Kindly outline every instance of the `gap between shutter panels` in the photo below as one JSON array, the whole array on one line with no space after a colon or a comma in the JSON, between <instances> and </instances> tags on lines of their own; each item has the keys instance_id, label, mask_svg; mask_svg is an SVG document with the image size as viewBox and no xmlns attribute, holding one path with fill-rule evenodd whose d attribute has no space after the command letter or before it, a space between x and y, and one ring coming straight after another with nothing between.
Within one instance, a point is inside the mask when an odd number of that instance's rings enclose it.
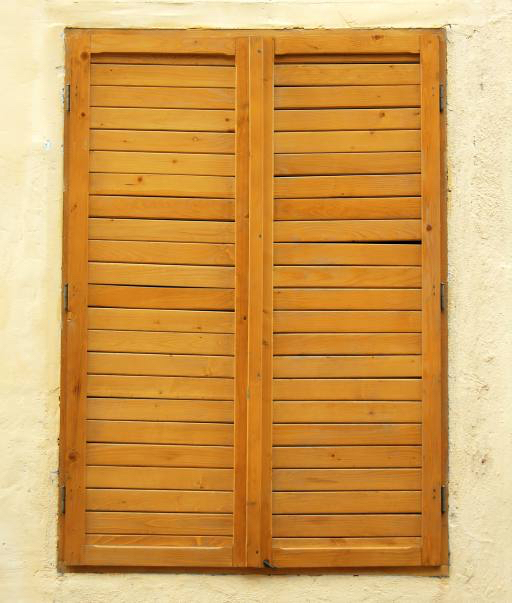
<instances>
[{"instance_id":1,"label":"gap between shutter panels","mask_svg":"<svg viewBox=\"0 0 512 603\"><path fill-rule=\"evenodd\" d=\"M319 56L284 56L276 66L275 156L274 385L274 484L273 562L289 567L398 564L418 566L421 541L421 392L421 345L419 67L409 55L372 56L348 65L353 57ZM89 243L90 396L88 408L89 460L88 476L87 557L91 563L128 564L130 552L97 552L96 546L183 547L188 550L161 558L153 551L136 563L212 565L213 557L203 549L190 554L190 547L221 547L215 554L218 566L231 564L227 550L232 544L233 424L235 231L234 227L235 165L233 62L227 57L167 57L160 55L137 57L96 55L92 66ZM167 89L171 78L179 77L181 97L176 101ZM303 466L302 452L315 463ZM369 464L377 454L381 464ZM181 466L168 465L171 457Z\"/></svg>"}]
</instances>

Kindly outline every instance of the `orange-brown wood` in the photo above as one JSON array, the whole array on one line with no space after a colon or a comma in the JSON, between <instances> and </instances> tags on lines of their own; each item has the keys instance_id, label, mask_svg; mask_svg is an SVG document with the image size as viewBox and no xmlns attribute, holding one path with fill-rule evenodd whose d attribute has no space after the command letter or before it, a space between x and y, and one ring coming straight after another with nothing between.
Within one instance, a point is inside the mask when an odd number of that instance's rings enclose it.
<instances>
[{"instance_id":1,"label":"orange-brown wood","mask_svg":"<svg viewBox=\"0 0 512 603\"><path fill-rule=\"evenodd\" d=\"M426 33L421 39L422 139L422 235L423 239L422 254L423 273L422 296L423 372L422 376L423 392L423 436L422 451L423 457L422 542L422 564L427 565L439 565L441 561L441 490L442 460L442 381L441 312L440 293L441 279L441 190L439 84L440 80L439 57L439 36Z\"/></svg>"},{"instance_id":2,"label":"orange-brown wood","mask_svg":"<svg viewBox=\"0 0 512 603\"><path fill-rule=\"evenodd\" d=\"M67 232L64 253L66 257L64 281L68 288L68 304L64 316L64 352L66 356L66 370L63 383L63 403L66 408L66 418L64 438L65 456L64 473L65 477L66 497L64 562L71 565L82 563L85 539L85 455L86 437L85 432L87 364L87 230L89 177L88 173L89 151L89 82L90 60L90 36L88 32L74 31L67 38L67 48L70 58L70 114L68 119L66 217Z\"/></svg>"}]
</instances>

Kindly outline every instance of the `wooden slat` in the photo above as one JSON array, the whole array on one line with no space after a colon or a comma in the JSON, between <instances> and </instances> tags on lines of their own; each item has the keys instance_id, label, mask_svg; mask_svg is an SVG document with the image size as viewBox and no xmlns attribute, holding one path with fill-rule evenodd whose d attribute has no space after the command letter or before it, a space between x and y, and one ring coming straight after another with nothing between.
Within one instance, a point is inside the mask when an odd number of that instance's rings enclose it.
<instances>
[{"instance_id":1,"label":"wooden slat","mask_svg":"<svg viewBox=\"0 0 512 603\"><path fill-rule=\"evenodd\" d=\"M303 424L277 424L273 426L273 442L274 446L353 445L408 445L421 444L421 426L417 424L336 424L318 423L313 425ZM295 489L299 490L303 487L298 481Z\"/></svg>"},{"instance_id":2,"label":"wooden slat","mask_svg":"<svg viewBox=\"0 0 512 603\"><path fill-rule=\"evenodd\" d=\"M87 441L92 442L143 443L152 444L175 444L198 445L233 445L233 426L229 424L181 422L123 421L87 420Z\"/></svg>"},{"instance_id":3,"label":"wooden slat","mask_svg":"<svg viewBox=\"0 0 512 603\"><path fill-rule=\"evenodd\" d=\"M347 538L326 537L322 538L274 538L273 545L278 548L290 548L333 549L339 547L361 548L376 547L401 546L421 546L421 538L417 537L384 537L362 538ZM87 538L92 542L103 542L107 543L109 537L105 535L91 535ZM113 536L113 538L126 539L130 538L130 536ZM167 538L166 537L149 537L152 538ZM144 538L135 536L134 538ZM200 537L204 539L208 537ZM135 540L135 543L139 542Z\"/></svg>"},{"instance_id":4,"label":"wooden slat","mask_svg":"<svg viewBox=\"0 0 512 603\"><path fill-rule=\"evenodd\" d=\"M417 333L326 333L318 334L308 333L304 334L275 334L274 339L274 355L294 355L298 356L311 355L319 355L323 357L327 355L342 354L421 354L421 335Z\"/></svg>"},{"instance_id":5,"label":"wooden slat","mask_svg":"<svg viewBox=\"0 0 512 603\"><path fill-rule=\"evenodd\" d=\"M138 546L130 547L86 545L84 552L84 563L93 566L97 565L104 566L116 566L185 567L230 567L232 563L232 547L142 547Z\"/></svg>"},{"instance_id":6,"label":"wooden slat","mask_svg":"<svg viewBox=\"0 0 512 603\"><path fill-rule=\"evenodd\" d=\"M273 520L273 536L278 537L344 537L407 536L419 536L421 532L421 516L414 514L383 514L373 515L369 514L361 515L274 515Z\"/></svg>"},{"instance_id":7,"label":"wooden slat","mask_svg":"<svg viewBox=\"0 0 512 603\"><path fill-rule=\"evenodd\" d=\"M89 244L89 257L90 261L109 262L117 262L165 264L182 264L193 265L203 265L232 266L234 262L234 244L173 242L141 241L124 241L92 240ZM134 234L130 236L138 236Z\"/></svg>"},{"instance_id":8,"label":"wooden slat","mask_svg":"<svg viewBox=\"0 0 512 603\"><path fill-rule=\"evenodd\" d=\"M272 556L273 562L280 567L351 567L364 566L368 567L403 566L421 566L421 548L417 546L399 546L393 547L377 546L364 548L354 547L324 548L326 549L277 548L273 549Z\"/></svg>"},{"instance_id":9,"label":"wooden slat","mask_svg":"<svg viewBox=\"0 0 512 603\"><path fill-rule=\"evenodd\" d=\"M173 286L216 288L227 288L234 287L234 269L231 267L146 264L103 262L89 262L89 283L100 284Z\"/></svg>"},{"instance_id":10,"label":"wooden slat","mask_svg":"<svg viewBox=\"0 0 512 603\"><path fill-rule=\"evenodd\" d=\"M311 108L350 108L365 107L370 108L374 107L385 108L392 107L397 108L420 107L420 87L416 85L383 86L348 86L306 87L276 87L274 100L276 109Z\"/></svg>"},{"instance_id":11,"label":"wooden slat","mask_svg":"<svg viewBox=\"0 0 512 603\"><path fill-rule=\"evenodd\" d=\"M421 290L412 289L300 289L274 289L274 307L278 310L417 310L421 309Z\"/></svg>"},{"instance_id":12,"label":"wooden slat","mask_svg":"<svg viewBox=\"0 0 512 603\"><path fill-rule=\"evenodd\" d=\"M105 218L89 218L89 239L118 240L130 240L184 242L234 243L234 224L229 222L170 220L148 220Z\"/></svg>"},{"instance_id":13,"label":"wooden slat","mask_svg":"<svg viewBox=\"0 0 512 603\"><path fill-rule=\"evenodd\" d=\"M102 285L90 285L88 291L90 306L129 308L206 310L233 310L234 304L234 295L232 289L173 288L116 286Z\"/></svg>"},{"instance_id":14,"label":"wooden slat","mask_svg":"<svg viewBox=\"0 0 512 603\"><path fill-rule=\"evenodd\" d=\"M90 173L90 194L113 195L139 194L173 196L224 197L229 198L234 196L234 178L225 176L203 176L152 174L127 174L105 173Z\"/></svg>"},{"instance_id":15,"label":"wooden slat","mask_svg":"<svg viewBox=\"0 0 512 603\"><path fill-rule=\"evenodd\" d=\"M394 400L420 400L422 388L420 379L409 378L411 379L275 379L273 384L276 400Z\"/></svg>"},{"instance_id":16,"label":"wooden slat","mask_svg":"<svg viewBox=\"0 0 512 603\"><path fill-rule=\"evenodd\" d=\"M376 287L396 288L421 287L421 267L359 266L344 267L340 266L276 266L274 270L274 282L276 287ZM222 280L218 277L211 280L217 283L210 286L228 286L226 277ZM198 274L196 281L190 283L185 280L184 285L207 286L198 284L199 278ZM219 268L210 268L210 270L219 270ZM191 272L193 267L187 267ZM207 270L203 266L201 270ZM148 283L136 283L140 284L150 284ZM90 264L91 268L95 264ZM223 277L226 273L221 273Z\"/></svg>"},{"instance_id":17,"label":"wooden slat","mask_svg":"<svg viewBox=\"0 0 512 603\"><path fill-rule=\"evenodd\" d=\"M228 513L232 511L232 492L153 490L119 489L88 489L86 499L87 510L98 511L122 511L155 512L222 513Z\"/></svg>"},{"instance_id":18,"label":"wooden slat","mask_svg":"<svg viewBox=\"0 0 512 603\"><path fill-rule=\"evenodd\" d=\"M417 244L389 244L341 243L299 244L288 243L274 245L275 265L337 265L413 265L417 266L421 265L421 246Z\"/></svg>"},{"instance_id":19,"label":"wooden slat","mask_svg":"<svg viewBox=\"0 0 512 603\"><path fill-rule=\"evenodd\" d=\"M170 377L102 375L88 375L88 391L91 396L100 397L141 397L199 399L233 400L233 379L225 378L218 378Z\"/></svg>"},{"instance_id":20,"label":"wooden slat","mask_svg":"<svg viewBox=\"0 0 512 603\"><path fill-rule=\"evenodd\" d=\"M281 378L300 377L304 378L355 377L421 377L421 355L401 356L324 356L282 356L274 358L274 377Z\"/></svg>"},{"instance_id":21,"label":"wooden slat","mask_svg":"<svg viewBox=\"0 0 512 603\"><path fill-rule=\"evenodd\" d=\"M275 159L275 176L312 175L366 174L385 174L420 173L420 154L416 152L377 153L328 153L276 154ZM129 171L127 170L109 170L113 171ZM183 171L180 173L192 173ZM365 191L363 186L361 192Z\"/></svg>"},{"instance_id":22,"label":"wooden slat","mask_svg":"<svg viewBox=\"0 0 512 603\"><path fill-rule=\"evenodd\" d=\"M355 423L415 423L421 421L421 403L416 401L302 401L282 401L274 403L274 423Z\"/></svg>"},{"instance_id":23,"label":"wooden slat","mask_svg":"<svg viewBox=\"0 0 512 603\"><path fill-rule=\"evenodd\" d=\"M86 515L87 533L132 534L159 534L182 535L211 535L228 536L232 534L232 516L228 514L188 514L154 513L104 512L88 512Z\"/></svg>"},{"instance_id":24,"label":"wooden slat","mask_svg":"<svg viewBox=\"0 0 512 603\"><path fill-rule=\"evenodd\" d=\"M234 120L234 111L228 110L177 109L135 108L117 107L113 108L105 107L91 107L91 127L97 129L151 130L164 131L190 131L233 132L235 127Z\"/></svg>"},{"instance_id":25,"label":"wooden slat","mask_svg":"<svg viewBox=\"0 0 512 603\"><path fill-rule=\"evenodd\" d=\"M294 109L290 110L282 109L275 110L275 132L288 131L342 130L385 130L420 129L420 110L416 108L395 109Z\"/></svg>"},{"instance_id":26,"label":"wooden slat","mask_svg":"<svg viewBox=\"0 0 512 603\"><path fill-rule=\"evenodd\" d=\"M143 535L131 534L123 535L101 534L88 534L86 537L86 544L93 545L126 546L153 547L157 546L162 547L224 547L232 545L233 539L227 536L181 536L159 535ZM283 540L284 544L288 541ZM353 541L359 539L352 539Z\"/></svg>"},{"instance_id":27,"label":"wooden slat","mask_svg":"<svg viewBox=\"0 0 512 603\"><path fill-rule=\"evenodd\" d=\"M302 491L320 491L407 490L421 490L421 469L274 469L272 477L273 491L294 491L299 485Z\"/></svg>"},{"instance_id":28,"label":"wooden slat","mask_svg":"<svg viewBox=\"0 0 512 603\"><path fill-rule=\"evenodd\" d=\"M150 445L146 444L113 444L93 443L87 445L87 464L92 465L166 467L194 467L233 468L233 447L221 446Z\"/></svg>"},{"instance_id":29,"label":"wooden slat","mask_svg":"<svg viewBox=\"0 0 512 603\"><path fill-rule=\"evenodd\" d=\"M234 153L234 133L204 132L174 132L144 131L102 130L90 130L90 150L145 151L149 152L208 153Z\"/></svg>"},{"instance_id":30,"label":"wooden slat","mask_svg":"<svg viewBox=\"0 0 512 603\"><path fill-rule=\"evenodd\" d=\"M232 109L234 105L234 89L228 88L211 88L159 87L115 86L104 85L91 87L91 107L127 107L197 109Z\"/></svg>"},{"instance_id":31,"label":"wooden slat","mask_svg":"<svg viewBox=\"0 0 512 603\"><path fill-rule=\"evenodd\" d=\"M417 311L372 311L368 312L348 311L304 311L277 311L274 315L274 332L278 333L295 332L310 332L314 333L329 332L333 333L338 332L421 332L421 313Z\"/></svg>"},{"instance_id":32,"label":"wooden slat","mask_svg":"<svg viewBox=\"0 0 512 603\"><path fill-rule=\"evenodd\" d=\"M288 468L382 468L421 467L421 446L332 446L328 447L273 447L273 469Z\"/></svg>"},{"instance_id":33,"label":"wooden slat","mask_svg":"<svg viewBox=\"0 0 512 603\"><path fill-rule=\"evenodd\" d=\"M155 353L180 354L206 354L230 356L234 353L233 334L201 333L185 333L136 331L94 330L90 329L88 335L88 351L114 352Z\"/></svg>"},{"instance_id":34,"label":"wooden slat","mask_svg":"<svg viewBox=\"0 0 512 603\"><path fill-rule=\"evenodd\" d=\"M424 353L422 383L424 437L423 442L423 472L422 531L423 539L422 564L435 566L441 563L442 543L441 493L443 466L443 410L442 373L443 363L441 307L440 300L442 250L441 219L441 128L439 106L440 60L440 45L439 36L432 34L424 34L421 39L422 99L422 225L424 242L422 248L423 281L422 296L422 328Z\"/></svg>"},{"instance_id":35,"label":"wooden slat","mask_svg":"<svg viewBox=\"0 0 512 603\"><path fill-rule=\"evenodd\" d=\"M206 32L173 32L169 36L169 31L161 30L132 30L128 29L120 30L96 29L91 31L91 50L95 53L165 53L182 54L186 53L201 54L211 54L234 55L235 41L232 37L213 35Z\"/></svg>"},{"instance_id":36,"label":"wooden slat","mask_svg":"<svg viewBox=\"0 0 512 603\"><path fill-rule=\"evenodd\" d=\"M392 241L419 240L421 236L421 224L419 220L332 220L328 221L319 220L315 221L284 221L276 222L274 228L276 242L316 242L371 241Z\"/></svg>"},{"instance_id":37,"label":"wooden slat","mask_svg":"<svg viewBox=\"0 0 512 603\"><path fill-rule=\"evenodd\" d=\"M278 492L273 494L273 514L315 514L326 513L333 514L356 513L419 513L421 504L421 493L417 491L354 491L350 492Z\"/></svg>"},{"instance_id":38,"label":"wooden slat","mask_svg":"<svg viewBox=\"0 0 512 603\"><path fill-rule=\"evenodd\" d=\"M321 57L317 64L301 64L275 65L275 86L322 86L345 85L387 85L420 84L420 70L418 64L322 64Z\"/></svg>"},{"instance_id":39,"label":"wooden slat","mask_svg":"<svg viewBox=\"0 0 512 603\"><path fill-rule=\"evenodd\" d=\"M89 201L89 217L134 218L147 218L198 220L234 220L234 202L230 199L182 198L119 196L107 196L91 195ZM97 157L97 153L104 153L99 151L91 153ZM121 152L114 155L127 155ZM218 157L225 157L223 154ZM109 152L104 152L106 156Z\"/></svg>"},{"instance_id":40,"label":"wooden slat","mask_svg":"<svg viewBox=\"0 0 512 603\"><path fill-rule=\"evenodd\" d=\"M355 175L327 176L299 176L277 177L274 184L276 197L291 198L300 196L315 197L339 197L359 195L364 196L381 196L420 195L420 176L416 174L386 174L384 175Z\"/></svg>"},{"instance_id":41,"label":"wooden slat","mask_svg":"<svg viewBox=\"0 0 512 603\"><path fill-rule=\"evenodd\" d=\"M131 420L217 422L233 423L233 403L229 401L199 400L183 400L116 398L97 398L89 397L87 403L87 418L92 419L115 420Z\"/></svg>"},{"instance_id":42,"label":"wooden slat","mask_svg":"<svg viewBox=\"0 0 512 603\"><path fill-rule=\"evenodd\" d=\"M89 352L88 357L88 374L114 374L172 376L193 376L234 377L234 363L233 358L226 356L210 356L162 354L105 353Z\"/></svg>"},{"instance_id":43,"label":"wooden slat","mask_svg":"<svg viewBox=\"0 0 512 603\"><path fill-rule=\"evenodd\" d=\"M229 491L233 489L233 470L229 469L194 468L132 467L87 466L87 488L124 488L185 490L218 491Z\"/></svg>"},{"instance_id":44,"label":"wooden slat","mask_svg":"<svg viewBox=\"0 0 512 603\"><path fill-rule=\"evenodd\" d=\"M90 157L90 172L109 172L165 174L234 176L234 156L226 154L204 154L194 153L190 154L176 153L149 153L114 151L92 151ZM204 207L208 203L203 203Z\"/></svg>"},{"instance_id":45,"label":"wooden slat","mask_svg":"<svg viewBox=\"0 0 512 603\"><path fill-rule=\"evenodd\" d=\"M235 84L235 74L234 67L222 66L159 65L125 65L91 64L91 85L122 85L145 86L171 86L194 87L217 87L232 88Z\"/></svg>"},{"instance_id":46,"label":"wooden slat","mask_svg":"<svg viewBox=\"0 0 512 603\"><path fill-rule=\"evenodd\" d=\"M117 309L105 308L88 308L88 325L90 329L137 330L218 333L234 333L234 317L232 312L209 312L174 310Z\"/></svg>"},{"instance_id":47,"label":"wooden slat","mask_svg":"<svg viewBox=\"0 0 512 603\"><path fill-rule=\"evenodd\" d=\"M334 31L331 36L314 32L306 36L276 36L275 49L276 55L299 54L350 53L362 52L367 54L388 53L419 53L419 33L406 31L380 30L354 31L348 29Z\"/></svg>"},{"instance_id":48,"label":"wooden slat","mask_svg":"<svg viewBox=\"0 0 512 603\"><path fill-rule=\"evenodd\" d=\"M329 198L307 199L275 199L275 220L328 220L351 219L382 219L419 218L421 201L419 197L390 197L386 198ZM391 258L395 254L389 254Z\"/></svg>"}]
</instances>

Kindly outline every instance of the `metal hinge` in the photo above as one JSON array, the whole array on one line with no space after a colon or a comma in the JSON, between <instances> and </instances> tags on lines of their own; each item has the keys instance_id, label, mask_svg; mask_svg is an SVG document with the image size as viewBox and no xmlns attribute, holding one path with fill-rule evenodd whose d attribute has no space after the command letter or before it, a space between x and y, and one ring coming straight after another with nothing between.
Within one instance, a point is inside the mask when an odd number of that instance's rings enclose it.
<instances>
[{"instance_id":1,"label":"metal hinge","mask_svg":"<svg viewBox=\"0 0 512 603\"><path fill-rule=\"evenodd\" d=\"M65 312L69 312L69 286L66 282L63 286L63 307Z\"/></svg>"},{"instance_id":2,"label":"metal hinge","mask_svg":"<svg viewBox=\"0 0 512 603\"><path fill-rule=\"evenodd\" d=\"M447 305L447 283L445 282L441 282L440 285L440 302L441 310L443 313L446 309Z\"/></svg>"},{"instance_id":3,"label":"metal hinge","mask_svg":"<svg viewBox=\"0 0 512 603\"><path fill-rule=\"evenodd\" d=\"M61 514L65 514L66 506L66 487L62 485L59 489L59 509Z\"/></svg>"},{"instance_id":4,"label":"metal hinge","mask_svg":"<svg viewBox=\"0 0 512 603\"><path fill-rule=\"evenodd\" d=\"M272 564L269 560L266 559L262 561L264 567L271 569L277 569L277 567Z\"/></svg>"},{"instance_id":5,"label":"metal hinge","mask_svg":"<svg viewBox=\"0 0 512 603\"><path fill-rule=\"evenodd\" d=\"M444 112L445 100L445 91L444 84L440 82L439 89L439 108L440 112Z\"/></svg>"},{"instance_id":6,"label":"metal hinge","mask_svg":"<svg viewBox=\"0 0 512 603\"><path fill-rule=\"evenodd\" d=\"M70 84L66 84L65 86L64 93L64 103L65 111L68 112L70 111L71 96L70 93Z\"/></svg>"},{"instance_id":7,"label":"metal hinge","mask_svg":"<svg viewBox=\"0 0 512 603\"><path fill-rule=\"evenodd\" d=\"M441 512L442 514L446 513L447 509L447 490L445 485L441 485L441 494L440 498L441 506Z\"/></svg>"}]
</instances>

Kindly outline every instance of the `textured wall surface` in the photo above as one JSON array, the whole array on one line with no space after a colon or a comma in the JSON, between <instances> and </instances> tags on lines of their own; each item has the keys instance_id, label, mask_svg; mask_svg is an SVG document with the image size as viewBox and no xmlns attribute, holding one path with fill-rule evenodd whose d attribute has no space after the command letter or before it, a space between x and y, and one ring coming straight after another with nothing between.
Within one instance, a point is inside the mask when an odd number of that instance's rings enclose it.
<instances>
[{"instance_id":1,"label":"textured wall surface","mask_svg":"<svg viewBox=\"0 0 512 603\"><path fill-rule=\"evenodd\" d=\"M33 603L260 602L317 601L332 602L512 602L512 391L512 77L512 0L343 0L324 2L314 0L243 2L144 0L1 0L0 7L0 50L3 84L0 99L0 187L1 205L0 234L0 551L0 602ZM56 531L59 394L61 229L62 225L62 93L64 74L63 28L67 26L94 27L263 27L447 27L448 40L448 196L449 267L450 527L451 577L442 579L392 576L225 576L160 574L59 574L56 568Z\"/></svg>"}]
</instances>

